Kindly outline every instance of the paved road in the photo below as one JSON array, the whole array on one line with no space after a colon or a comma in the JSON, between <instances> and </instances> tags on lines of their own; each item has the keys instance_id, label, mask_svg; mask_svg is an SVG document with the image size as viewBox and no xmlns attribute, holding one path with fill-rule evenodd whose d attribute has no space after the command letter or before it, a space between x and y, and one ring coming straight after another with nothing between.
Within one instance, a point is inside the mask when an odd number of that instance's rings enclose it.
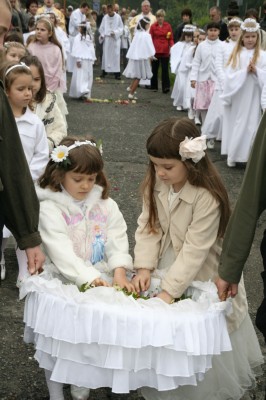
<instances>
[{"instance_id":1,"label":"paved road","mask_svg":"<svg viewBox=\"0 0 266 400\"><path fill-rule=\"evenodd\" d=\"M93 98L112 99L111 103L98 103L88 104L78 100L69 99L66 95L69 111L68 121L69 125L69 134L79 135L90 133L103 140L104 155L106 170L112 185L111 195L118 203L127 221L131 252L134 244L134 232L141 205L139 190L139 186L145 171L147 160L145 149L145 141L153 127L161 120L171 115L186 116L174 109L169 95L165 95L160 92L156 93L140 88L137 95L139 99L136 104L120 105L113 101L127 98L126 88L129 81L115 81L111 75L103 82L96 80L93 87ZM14 251L11 247L7 253L7 278L0 287L0 330L2 337L0 349L0 400L40 400L49 399L42 371L38 367L33 358L33 347L23 344L23 301L18 302L18 291L15 287L17 269ZM246 285L251 317L254 319L256 310L262 298L262 286L260 276L260 272L262 268L259 253L259 245L265 223L265 214L259 221L256 237L252 247L245 274ZM220 145L210 152L213 160L224 179L233 206L236 200L244 173L244 166L230 170L226 165L225 160L219 153ZM139 394L134 392L129 395L114 395L107 389L92 390L91 399L141 400ZM258 381L258 387L250 393L250 398L260 400L264 399L264 392L265 370L263 375ZM70 400L69 387L65 387L65 399ZM264 354L266 349L260 333L259 338ZM94 75L99 75L97 68Z\"/></svg>"}]
</instances>

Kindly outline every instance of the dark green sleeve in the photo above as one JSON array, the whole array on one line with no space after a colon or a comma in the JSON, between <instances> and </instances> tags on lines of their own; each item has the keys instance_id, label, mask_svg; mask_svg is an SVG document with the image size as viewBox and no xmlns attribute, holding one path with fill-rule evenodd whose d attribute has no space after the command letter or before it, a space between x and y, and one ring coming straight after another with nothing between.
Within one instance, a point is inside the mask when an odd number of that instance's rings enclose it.
<instances>
[{"instance_id":1,"label":"dark green sleeve","mask_svg":"<svg viewBox=\"0 0 266 400\"><path fill-rule=\"evenodd\" d=\"M260 215L266 208L266 113L264 113L258 129L246 170L240 193L234 210L229 222L225 235L219 269L219 274L222 279L231 283L239 283L244 266L249 255L255 232L257 221Z\"/></svg>"},{"instance_id":2,"label":"dark green sleeve","mask_svg":"<svg viewBox=\"0 0 266 400\"><path fill-rule=\"evenodd\" d=\"M38 246L41 242L41 238L38 231L39 209L39 204L32 179L29 170L11 108L3 90L2 83L0 83L0 213L2 214L5 225L10 229L17 241L19 247L22 249Z\"/></svg>"}]
</instances>

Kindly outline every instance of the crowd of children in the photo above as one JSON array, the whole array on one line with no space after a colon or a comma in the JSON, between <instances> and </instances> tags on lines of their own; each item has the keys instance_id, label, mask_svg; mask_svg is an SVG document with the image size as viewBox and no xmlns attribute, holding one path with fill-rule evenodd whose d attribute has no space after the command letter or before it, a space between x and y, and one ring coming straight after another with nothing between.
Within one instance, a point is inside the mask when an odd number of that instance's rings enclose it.
<instances>
[{"instance_id":1,"label":"crowd of children","mask_svg":"<svg viewBox=\"0 0 266 400\"><path fill-rule=\"evenodd\" d=\"M256 379L256 370L264 361L249 314L243 279L239 286L239 295L232 301L230 314L225 312L230 304L220 305L214 283L217 278L222 241L230 215L228 195L219 175L206 152L207 147L213 148L215 139L222 141L222 154L228 155L227 163L231 168L237 162L246 162L262 112L266 107L266 56L260 48L259 27L255 20L232 18L228 25L230 38L224 43L219 40L220 24L211 21L204 31L191 24L185 24L180 42L169 45L171 68L176 77L171 96L177 111L188 110L188 118L169 118L159 123L150 134L146 146L149 163L143 183L143 204L135 237L134 262L129 252L126 224L117 204L109 196L109 183L105 174L101 147L93 137L67 137L67 109L63 94L67 91L66 70L69 55L74 61L69 97L91 99L93 79L93 64L96 59L94 35L88 21L79 21L77 34L70 44L65 33L56 26L56 14L39 17L25 45L11 41L4 45L4 59L0 68L0 78L13 113L40 204L39 228L46 257L43 273L29 277L25 252L17 249L19 271L17 283L22 297L27 296L25 304L25 341L35 343L35 357L45 374L50 400L64 400L63 383L71 384L72 399L87 400L92 387L107 386L119 392L140 388L145 400L183 400L187 399L210 400L239 400ZM149 32L151 20L147 15L137 21L134 36L126 54L128 61L123 74L133 80L128 88L128 98L133 101L140 81L152 79L151 60L156 61L156 50ZM110 4L108 18L100 31L102 41L116 54L117 36L128 39L128 31L120 26L111 26L109 20L115 16ZM4 251L10 232L5 228L1 252L1 280L6 278ZM133 292L141 299L137 302L125 295ZM144 296L150 298L145 305L141 301ZM137 334L130 335L132 323ZM186 295L186 302L175 303ZM105 58L105 73L110 68ZM115 78L121 77L115 66ZM202 135L195 125L202 125ZM169 91L167 82L164 93Z\"/></svg>"}]
</instances>

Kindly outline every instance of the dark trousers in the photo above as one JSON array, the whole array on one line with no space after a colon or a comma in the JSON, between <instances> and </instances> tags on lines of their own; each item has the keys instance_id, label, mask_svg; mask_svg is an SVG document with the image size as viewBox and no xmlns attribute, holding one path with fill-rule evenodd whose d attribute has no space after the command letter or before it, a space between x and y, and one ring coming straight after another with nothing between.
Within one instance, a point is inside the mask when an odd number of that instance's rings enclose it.
<instances>
[{"instance_id":1,"label":"dark trousers","mask_svg":"<svg viewBox=\"0 0 266 400\"><path fill-rule=\"evenodd\" d=\"M158 59L152 61L152 71L153 75L151 79L151 89L158 90L158 72L160 64L161 64L162 78L162 92L169 91L170 87L169 70L169 57L158 57Z\"/></svg>"}]
</instances>

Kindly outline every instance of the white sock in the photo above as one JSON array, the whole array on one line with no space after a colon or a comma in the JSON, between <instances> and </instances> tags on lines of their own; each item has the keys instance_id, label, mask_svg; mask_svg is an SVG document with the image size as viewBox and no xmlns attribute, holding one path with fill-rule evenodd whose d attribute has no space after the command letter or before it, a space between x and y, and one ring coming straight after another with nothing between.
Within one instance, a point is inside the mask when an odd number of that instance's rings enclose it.
<instances>
[{"instance_id":1,"label":"white sock","mask_svg":"<svg viewBox=\"0 0 266 400\"><path fill-rule=\"evenodd\" d=\"M51 381L50 376L51 378L51 371L45 369L45 376L48 389L49 390L50 400L64 400L63 389L63 384L58 382Z\"/></svg>"},{"instance_id":2,"label":"white sock","mask_svg":"<svg viewBox=\"0 0 266 400\"><path fill-rule=\"evenodd\" d=\"M89 397L90 389L82 387L74 386L76 385L71 385L71 393L73 400L87 400Z\"/></svg>"}]
</instances>

